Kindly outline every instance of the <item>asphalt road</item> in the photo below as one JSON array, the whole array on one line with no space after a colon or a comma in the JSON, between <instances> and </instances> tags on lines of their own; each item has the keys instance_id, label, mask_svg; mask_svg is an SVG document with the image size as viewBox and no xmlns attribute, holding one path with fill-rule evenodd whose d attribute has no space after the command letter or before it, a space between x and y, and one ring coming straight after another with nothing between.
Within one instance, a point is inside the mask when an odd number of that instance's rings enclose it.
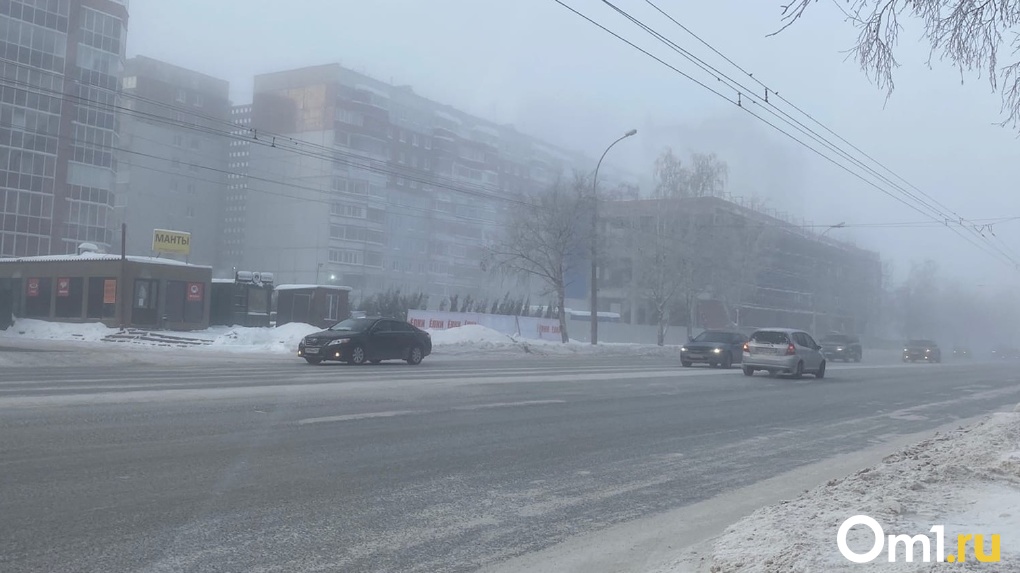
<instances>
[{"instance_id":1,"label":"asphalt road","mask_svg":"<svg viewBox=\"0 0 1020 573\"><path fill-rule=\"evenodd\" d=\"M891 435L917 432L1020 402L1017 364L831 364L825 380L746 378L738 370L682 369L667 359L523 358L478 361L431 358L419 366L309 366L291 357L240 365L5 368L0 373L0 571L133 571L257 572L266 571L471 571L605 526L690 504L830 456L855 451Z\"/></svg>"}]
</instances>

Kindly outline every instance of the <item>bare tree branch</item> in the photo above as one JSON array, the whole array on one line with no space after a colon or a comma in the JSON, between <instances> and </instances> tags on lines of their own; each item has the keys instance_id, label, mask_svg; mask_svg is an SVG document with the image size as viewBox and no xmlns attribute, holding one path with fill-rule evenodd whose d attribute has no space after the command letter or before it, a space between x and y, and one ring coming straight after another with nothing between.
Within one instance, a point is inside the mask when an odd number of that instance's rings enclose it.
<instances>
[{"instance_id":1,"label":"bare tree branch","mask_svg":"<svg viewBox=\"0 0 1020 573\"><path fill-rule=\"evenodd\" d=\"M845 14L856 13L856 17L850 19L859 31L857 42L851 51L863 72L890 97L895 87L893 70L899 66L894 54L902 28L898 17L905 15L921 23L930 45L929 64L936 59L952 63L960 72L962 81L967 73L975 73L979 77L986 72L992 90L1000 93L1004 118L1000 125L1020 126L1020 80L1018 76L1019 60L1000 66L1000 50L1008 45L1014 58L1020 53L1020 36L1016 33L1020 22L1020 0L846 0L851 10L843 10ZM800 19L815 0L796 0L782 7L782 27L769 36L779 34Z\"/></svg>"}]
</instances>

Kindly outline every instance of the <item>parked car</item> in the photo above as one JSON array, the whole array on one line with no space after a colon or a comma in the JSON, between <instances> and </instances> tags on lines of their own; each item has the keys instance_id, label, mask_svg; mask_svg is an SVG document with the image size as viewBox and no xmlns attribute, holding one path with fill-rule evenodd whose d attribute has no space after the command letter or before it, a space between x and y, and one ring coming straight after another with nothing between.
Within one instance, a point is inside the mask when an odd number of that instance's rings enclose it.
<instances>
[{"instance_id":1,"label":"parked car","mask_svg":"<svg viewBox=\"0 0 1020 573\"><path fill-rule=\"evenodd\" d=\"M903 362L909 362L925 361L927 362L940 363L942 358L941 354L941 350L935 341L927 339L915 339L906 341L903 353Z\"/></svg>"},{"instance_id":2,"label":"parked car","mask_svg":"<svg viewBox=\"0 0 1020 573\"><path fill-rule=\"evenodd\" d=\"M860 362L863 356L863 350L859 338L856 336L844 334L830 334L821 338L819 342L822 347L822 353L827 359Z\"/></svg>"},{"instance_id":3,"label":"parked car","mask_svg":"<svg viewBox=\"0 0 1020 573\"><path fill-rule=\"evenodd\" d=\"M688 368L695 363L706 363L713 367L730 368L733 363L741 362L743 346L747 340L746 336L739 332L716 330L706 330L681 347L681 365Z\"/></svg>"},{"instance_id":4,"label":"parked car","mask_svg":"<svg viewBox=\"0 0 1020 573\"><path fill-rule=\"evenodd\" d=\"M972 354L970 348L966 347L956 346L953 350L953 357L957 359L968 359L972 358Z\"/></svg>"},{"instance_id":5,"label":"parked car","mask_svg":"<svg viewBox=\"0 0 1020 573\"><path fill-rule=\"evenodd\" d=\"M992 352L993 358L1002 359L1015 359L1020 358L1020 350L1014 347L1002 345L1003 346L997 346Z\"/></svg>"},{"instance_id":6,"label":"parked car","mask_svg":"<svg viewBox=\"0 0 1020 573\"><path fill-rule=\"evenodd\" d=\"M758 329L744 345L742 359L742 371L747 376L751 376L758 370L767 371L771 377L780 374L789 374L799 379L804 373L809 373L820 379L824 377L826 368L826 360L821 351L822 347L807 333L801 330L781 328Z\"/></svg>"},{"instance_id":7,"label":"parked car","mask_svg":"<svg viewBox=\"0 0 1020 573\"><path fill-rule=\"evenodd\" d=\"M344 320L326 330L306 336L299 342L298 355L311 364L318 364L324 361L340 361L358 365L368 362L377 364L385 360L403 360L415 366L433 351L431 338L428 333L404 321L395 319L363 317Z\"/></svg>"}]
</instances>

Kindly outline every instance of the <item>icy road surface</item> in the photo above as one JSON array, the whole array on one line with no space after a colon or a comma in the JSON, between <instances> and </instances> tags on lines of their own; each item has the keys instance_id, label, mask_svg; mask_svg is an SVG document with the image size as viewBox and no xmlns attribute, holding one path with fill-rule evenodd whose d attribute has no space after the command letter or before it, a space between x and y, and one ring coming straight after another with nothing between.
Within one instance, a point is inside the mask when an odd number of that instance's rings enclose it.
<instances>
[{"instance_id":1,"label":"icy road surface","mask_svg":"<svg viewBox=\"0 0 1020 573\"><path fill-rule=\"evenodd\" d=\"M0 571L471 571L547 548L580 534L696 504L810 463L867 448L900 434L920 432L1020 401L1015 364L832 365L824 381L746 378L737 370L683 369L665 358L517 358L510 360L427 359L421 366L309 366L294 358L278 356L245 364L142 365L62 367L4 368L0 373Z\"/></svg>"}]
</instances>

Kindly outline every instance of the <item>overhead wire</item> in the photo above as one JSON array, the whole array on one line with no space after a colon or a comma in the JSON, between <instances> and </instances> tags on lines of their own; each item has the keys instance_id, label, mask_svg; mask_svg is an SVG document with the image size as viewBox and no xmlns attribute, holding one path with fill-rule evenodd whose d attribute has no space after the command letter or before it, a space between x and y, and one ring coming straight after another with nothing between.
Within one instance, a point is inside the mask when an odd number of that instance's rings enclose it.
<instances>
[{"instance_id":1,"label":"overhead wire","mask_svg":"<svg viewBox=\"0 0 1020 573\"><path fill-rule=\"evenodd\" d=\"M736 101L709 87L656 56L600 23L570 6L561 0L553 0L557 4L669 68L677 72L725 100L736 105L745 112L803 146L809 150L872 187L912 209L941 223L973 246L1001 261L1002 249L996 249L992 252L959 231L950 220L940 220L917 206L898 196L871 180L829 156L743 105L741 95L746 91L753 98L753 93L745 89L737 92L738 97ZM636 19L628 18L634 23L683 55L683 49ZM1005 261L1019 269L1020 265L1004 254ZM606 0L601 0L619 13L619 9ZM752 103L759 103L755 100L751 99ZM923 202L931 210L931 206ZM913 196L907 192L908 197Z\"/></svg>"}]
</instances>

